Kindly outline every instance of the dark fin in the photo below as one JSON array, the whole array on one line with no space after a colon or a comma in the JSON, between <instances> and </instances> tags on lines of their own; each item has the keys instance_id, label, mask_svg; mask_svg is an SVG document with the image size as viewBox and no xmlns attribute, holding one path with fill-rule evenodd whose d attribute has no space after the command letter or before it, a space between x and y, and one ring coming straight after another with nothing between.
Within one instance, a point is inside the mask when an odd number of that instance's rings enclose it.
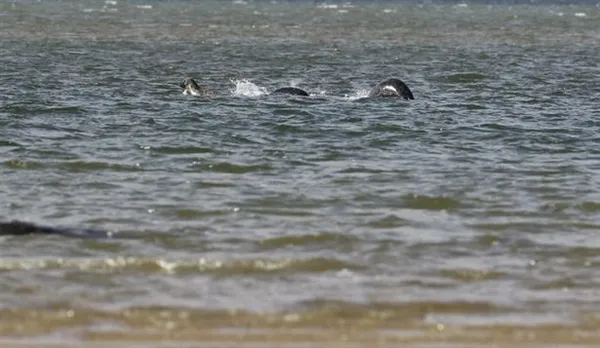
<instances>
[{"instance_id":1,"label":"dark fin","mask_svg":"<svg viewBox=\"0 0 600 348\"><path fill-rule=\"evenodd\" d=\"M294 95L305 96L309 96L309 94L305 91L301 89L294 87L285 87L274 90L271 94L283 94Z\"/></svg>"},{"instance_id":2,"label":"dark fin","mask_svg":"<svg viewBox=\"0 0 600 348\"><path fill-rule=\"evenodd\" d=\"M53 227L41 226L31 223L14 220L10 222L0 222L0 236L12 235L19 236L35 234L56 235L87 238L109 238L112 236L108 232L99 230L85 229L57 228Z\"/></svg>"},{"instance_id":3,"label":"dark fin","mask_svg":"<svg viewBox=\"0 0 600 348\"><path fill-rule=\"evenodd\" d=\"M408 86L404 82L399 79L395 78L391 78L381 82L373 88L369 94L369 97L400 97L408 100L409 99L413 101L414 97Z\"/></svg>"}]
</instances>

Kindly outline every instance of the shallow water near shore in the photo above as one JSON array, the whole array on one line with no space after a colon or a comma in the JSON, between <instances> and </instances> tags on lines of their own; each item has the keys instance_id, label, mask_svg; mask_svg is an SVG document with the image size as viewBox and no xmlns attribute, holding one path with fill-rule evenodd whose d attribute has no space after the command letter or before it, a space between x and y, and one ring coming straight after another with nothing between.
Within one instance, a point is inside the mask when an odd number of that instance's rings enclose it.
<instances>
[{"instance_id":1,"label":"shallow water near shore","mask_svg":"<svg viewBox=\"0 0 600 348\"><path fill-rule=\"evenodd\" d=\"M18 1L0 4L0 221L20 220L46 226L108 231L110 238L82 238L54 235L1 236L0 260L0 346L178 346L335 346L480 347L596 346L600 341L600 117L600 7L591 1L572 5L548 4L373 2L225 2ZM364 98L377 82L395 76L407 83L416 98L411 101ZM178 85L188 75L214 90L217 96L209 100L183 95ZM292 85L310 92L310 97L268 95L271 90Z\"/></svg>"}]
</instances>

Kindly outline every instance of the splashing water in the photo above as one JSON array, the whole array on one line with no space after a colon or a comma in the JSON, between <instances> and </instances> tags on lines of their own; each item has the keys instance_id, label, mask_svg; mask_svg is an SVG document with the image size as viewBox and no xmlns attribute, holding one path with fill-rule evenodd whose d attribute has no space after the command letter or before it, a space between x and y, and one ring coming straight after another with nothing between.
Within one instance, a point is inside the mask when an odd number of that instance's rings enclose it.
<instances>
[{"instance_id":1,"label":"splashing water","mask_svg":"<svg viewBox=\"0 0 600 348\"><path fill-rule=\"evenodd\" d=\"M358 89L354 91L352 92L354 93L344 95L344 99L351 100L355 100L368 97L370 90L366 89Z\"/></svg>"},{"instance_id":2,"label":"splashing water","mask_svg":"<svg viewBox=\"0 0 600 348\"><path fill-rule=\"evenodd\" d=\"M231 80L235 84L235 88L232 93L237 96L242 96L255 97L267 94L266 88L258 86L252 82L245 80Z\"/></svg>"},{"instance_id":3,"label":"splashing water","mask_svg":"<svg viewBox=\"0 0 600 348\"><path fill-rule=\"evenodd\" d=\"M290 80L290 86L294 87L298 87L298 86L302 81L303 80L299 78L295 78Z\"/></svg>"}]
</instances>

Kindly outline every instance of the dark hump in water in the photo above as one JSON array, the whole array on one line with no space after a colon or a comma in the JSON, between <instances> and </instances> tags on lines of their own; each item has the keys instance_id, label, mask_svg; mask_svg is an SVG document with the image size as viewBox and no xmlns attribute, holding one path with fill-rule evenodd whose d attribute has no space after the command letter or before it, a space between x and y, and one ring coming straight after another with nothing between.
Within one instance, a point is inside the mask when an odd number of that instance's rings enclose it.
<instances>
[{"instance_id":1,"label":"dark hump in water","mask_svg":"<svg viewBox=\"0 0 600 348\"><path fill-rule=\"evenodd\" d=\"M369 97L388 97L395 98L414 99L413 95L408 86L404 82L399 79L395 78L391 78L381 82L373 88L369 94Z\"/></svg>"},{"instance_id":2,"label":"dark hump in water","mask_svg":"<svg viewBox=\"0 0 600 348\"><path fill-rule=\"evenodd\" d=\"M309 94L305 91L299 88L293 87L285 87L274 90L271 94L283 94L294 95L305 96L309 96Z\"/></svg>"},{"instance_id":3,"label":"dark hump in water","mask_svg":"<svg viewBox=\"0 0 600 348\"><path fill-rule=\"evenodd\" d=\"M12 236L21 235L19 236L36 234L49 235L58 235L71 237L92 238L110 238L111 236L107 231L88 229L62 228L43 226L36 225L32 223L13 220L9 222L0 222L0 236L14 235Z\"/></svg>"}]
</instances>

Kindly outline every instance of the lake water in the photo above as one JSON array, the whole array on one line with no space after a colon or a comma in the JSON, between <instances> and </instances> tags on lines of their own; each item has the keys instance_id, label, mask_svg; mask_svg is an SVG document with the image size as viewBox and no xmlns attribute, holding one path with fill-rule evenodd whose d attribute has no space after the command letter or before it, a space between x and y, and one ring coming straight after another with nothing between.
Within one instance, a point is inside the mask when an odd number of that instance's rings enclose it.
<instances>
[{"instance_id":1,"label":"lake water","mask_svg":"<svg viewBox=\"0 0 600 348\"><path fill-rule=\"evenodd\" d=\"M0 221L22 220L40 225L105 230L111 238L76 238L54 235L3 236L0 240L0 344L7 347L28 346L211 346L315 346L494 347L598 346L600 336L600 5L593 1L575 3L410 2L82 1L3 1L0 12ZM399 77L413 90L414 101L363 98L376 83L388 77ZM183 95L178 85L188 75L215 91L216 98L206 99ZM311 97L274 96L267 93L285 85L307 89Z\"/></svg>"}]
</instances>

